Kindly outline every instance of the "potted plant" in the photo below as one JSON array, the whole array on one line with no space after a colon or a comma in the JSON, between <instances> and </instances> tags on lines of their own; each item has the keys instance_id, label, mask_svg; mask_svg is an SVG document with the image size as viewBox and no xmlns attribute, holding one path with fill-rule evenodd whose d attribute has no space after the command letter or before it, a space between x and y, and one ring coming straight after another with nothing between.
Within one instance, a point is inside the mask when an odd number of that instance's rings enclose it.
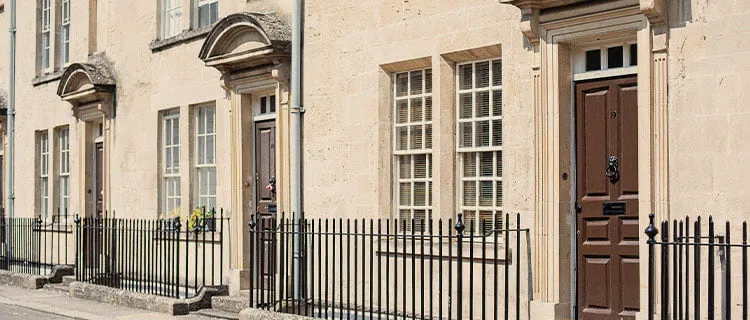
<instances>
[{"instance_id":1,"label":"potted plant","mask_svg":"<svg viewBox=\"0 0 750 320\"><path fill-rule=\"evenodd\" d=\"M187 224L189 230L197 232L200 231L215 231L215 219L213 211L208 211L204 208L196 208L191 214L188 219Z\"/></svg>"}]
</instances>

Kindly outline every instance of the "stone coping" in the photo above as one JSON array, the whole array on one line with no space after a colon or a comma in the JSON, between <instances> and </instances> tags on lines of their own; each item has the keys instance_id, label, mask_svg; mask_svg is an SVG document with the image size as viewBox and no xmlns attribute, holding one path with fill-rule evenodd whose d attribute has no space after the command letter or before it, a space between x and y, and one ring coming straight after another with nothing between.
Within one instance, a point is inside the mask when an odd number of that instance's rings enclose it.
<instances>
[{"instance_id":1,"label":"stone coping","mask_svg":"<svg viewBox=\"0 0 750 320\"><path fill-rule=\"evenodd\" d=\"M13 271L0 270L0 284L11 285L34 290L43 288L45 284L56 283L61 283L63 280L63 276L72 275L74 270L72 266L62 265L54 266L51 273L47 275L34 275L12 272Z\"/></svg>"},{"instance_id":2,"label":"stone coping","mask_svg":"<svg viewBox=\"0 0 750 320\"><path fill-rule=\"evenodd\" d=\"M117 305L164 313L172 315L186 315L191 311L196 311L203 308L211 308L211 297L219 295L228 295L228 289L226 286L212 287L203 287L195 297L186 299L178 299L135 292L82 282L72 282L69 287L69 295L73 297Z\"/></svg>"}]
</instances>

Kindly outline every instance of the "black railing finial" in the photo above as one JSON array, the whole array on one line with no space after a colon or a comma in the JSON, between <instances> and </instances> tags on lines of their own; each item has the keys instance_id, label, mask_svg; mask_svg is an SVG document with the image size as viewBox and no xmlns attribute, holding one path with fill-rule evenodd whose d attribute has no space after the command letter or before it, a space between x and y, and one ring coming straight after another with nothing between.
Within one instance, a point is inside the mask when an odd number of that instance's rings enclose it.
<instances>
[{"instance_id":1,"label":"black railing finial","mask_svg":"<svg viewBox=\"0 0 750 320\"><path fill-rule=\"evenodd\" d=\"M256 223L254 218L252 219L250 219L250 221L248 223L249 228L250 232L254 231L255 227L256 227Z\"/></svg>"},{"instance_id":2,"label":"black railing finial","mask_svg":"<svg viewBox=\"0 0 750 320\"><path fill-rule=\"evenodd\" d=\"M655 217L654 213L650 213L649 216L649 224L645 230L645 234L647 235L649 239L648 239L647 243L652 244L656 242L655 238L659 233L658 229L655 227L654 222Z\"/></svg>"},{"instance_id":3,"label":"black railing finial","mask_svg":"<svg viewBox=\"0 0 750 320\"><path fill-rule=\"evenodd\" d=\"M79 215L77 214L76 214L74 219L74 223L77 225L80 225L81 219Z\"/></svg>"},{"instance_id":4,"label":"black railing finial","mask_svg":"<svg viewBox=\"0 0 750 320\"><path fill-rule=\"evenodd\" d=\"M459 213L457 215L457 221L455 226L455 230L459 233L457 234L463 234L464 229L465 231L465 226L463 222L462 215L463 214Z\"/></svg>"},{"instance_id":5,"label":"black railing finial","mask_svg":"<svg viewBox=\"0 0 750 320\"><path fill-rule=\"evenodd\" d=\"M176 232L180 232L181 228L181 221L180 217L175 217L174 220L173 225L174 223L174 229Z\"/></svg>"}]
</instances>

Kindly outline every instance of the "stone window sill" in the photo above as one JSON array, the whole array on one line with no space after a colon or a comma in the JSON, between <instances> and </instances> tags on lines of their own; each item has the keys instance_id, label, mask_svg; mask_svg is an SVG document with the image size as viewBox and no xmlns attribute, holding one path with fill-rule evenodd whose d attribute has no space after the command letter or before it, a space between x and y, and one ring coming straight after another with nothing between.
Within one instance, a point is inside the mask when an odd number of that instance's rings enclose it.
<instances>
[{"instance_id":1,"label":"stone window sill","mask_svg":"<svg viewBox=\"0 0 750 320\"><path fill-rule=\"evenodd\" d=\"M58 70L58 71L47 73L40 75L39 75L32 79L32 85L34 86L38 86L47 83L59 80L64 70Z\"/></svg>"},{"instance_id":2,"label":"stone window sill","mask_svg":"<svg viewBox=\"0 0 750 320\"><path fill-rule=\"evenodd\" d=\"M196 29L186 30L177 35L164 39L156 39L151 42L149 46L150 49L153 53L165 50L172 47L176 46L180 44L187 43L205 37L209 33L212 28L212 25L206 26Z\"/></svg>"}]
</instances>

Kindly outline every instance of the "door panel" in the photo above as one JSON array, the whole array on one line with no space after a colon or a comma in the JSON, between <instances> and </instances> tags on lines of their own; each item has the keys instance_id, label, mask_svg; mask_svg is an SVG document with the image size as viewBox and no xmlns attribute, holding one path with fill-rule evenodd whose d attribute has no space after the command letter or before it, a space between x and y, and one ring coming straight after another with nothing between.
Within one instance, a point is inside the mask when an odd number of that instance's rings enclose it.
<instances>
[{"instance_id":1,"label":"door panel","mask_svg":"<svg viewBox=\"0 0 750 320\"><path fill-rule=\"evenodd\" d=\"M577 216L578 282L578 319L633 319L639 307L638 240L638 181L637 162L638 155L637 142L637 85L634 77L576 84L577 144L577 200L581 209Z\"/></svg>"},{"instance_id":2,"label":"door panel","mask_svg":"<svg viewBox=\"0 0 750 320\"><path fill-rule=\"evenodd\" d=\"M256 209L258 213L263 214L276 213L275 158L275 121L256 122L255 139L255 146L256 150L255 154L256 188Z\"/></svg>"},{"instance_id":3,"label":"door panel","mask_svg":"<svg viewBox=\"0 0 750 320\"><path fill-rule=\"evenodd\" d=\"M275 120L255 122L255 173L256 181L255 185L256 195L256 201L255 206L257 214L260 234L258 251L260 255L256 265L261 272L261 278L258 283L258 287L268 290L273 286L276 269L276 239L274 231L279 222L277 219L276 210L275 131ZM269 301L270 295L264 300ZM269 291L263 294L270 294Z\"/></svg>"}]
</instances>

